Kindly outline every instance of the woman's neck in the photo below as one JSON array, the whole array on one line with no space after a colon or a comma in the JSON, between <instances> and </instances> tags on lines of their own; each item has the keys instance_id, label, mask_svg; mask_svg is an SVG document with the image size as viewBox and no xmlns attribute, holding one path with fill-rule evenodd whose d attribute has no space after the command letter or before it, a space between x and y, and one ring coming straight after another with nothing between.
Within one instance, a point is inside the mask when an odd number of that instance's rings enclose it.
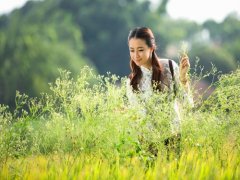
<instances>
[{"instance_id":1,"label":"woman's neck","mask_svg":"<svg viewBox=\"0 0 240 180\"><path fill-rule=\"evenodd\" d=\"M142 65L143 67L149 70L153 69L152 68L152 60L148 60L150 61L147 61L147 63Z\"/></svg>"}]
</instances>

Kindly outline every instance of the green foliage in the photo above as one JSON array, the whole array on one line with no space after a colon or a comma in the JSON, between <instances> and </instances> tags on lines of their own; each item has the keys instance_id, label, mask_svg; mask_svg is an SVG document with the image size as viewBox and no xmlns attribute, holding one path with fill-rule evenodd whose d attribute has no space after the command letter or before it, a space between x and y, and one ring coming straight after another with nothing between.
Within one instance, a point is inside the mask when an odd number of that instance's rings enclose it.
<instances>
[{"instance_id":1,"label":"green foliage","mask_svg":"<svg viewBox=\"0 0 240 180\"><path fill-rule=\"evenodd\" d=\"M157 9L157 12L162 15L166 15L167 13L167 8L168 0L162 0L161 3Z\"/></svg>"},{"instance_id":2,"label":"green foliage","mask_svg":"<svg viewBox=\"0 0 240 180\"><path fill-rule=\"evenodd\" d=\"M202 66L203 68L203 73L205 74L211 70L212 69L212 65L214 65L216 69L222 73L227 73L232 71L236 69L237 66L235 61L231 54L229 54L226 50L219 47L214 46L210 47L203 45L193 44L194 47L190 53L191 60L190 58L190 60L192 65L196 64L199 58L201 60L198 62L198 66ZM207 79L210 83L212 81L213 76L208 76ZM214 83L216 80L218 79L214 79Z\"/></svg>"},{"instance_id":3,"label":"green foliage","mask_svg":"<svg viewBox=\"0 0 240 180\"><path fill-rule=\"evenodd\" d=\"M0 80L1 87L0 95L1 103L8 104L13 106L14 102L14 97L16 90L29 94L31 96L39 96L41 92L50 92L47 83L52 82L57 77L59 68L64 68L69 70L76 76L80 68L87 64L90 64L83 55L84 46L82 40L81 32L71 22L71 16L66 16L59 12L55 12L51 17L50 23L40 24L40 22L31 24L25 26L18 21L12 21L8 26L4 27L4 31L0 32L1 41L0 42L0 65L1 63ZM11 18L15 17L15 20L17 20L20 12L15 12Z\"/></svg>"},{"instance_id":4,"label":"green foliage","mask_svg":"<svg viewBox=\"0 0 240 180\"><path fill-rule=\"evenodd\" d=\"M51 94L45 93L39 98L32 98L20 93L16 93L16 108L11 114L6 106L0 106L0 155L1 165L5 166L16 158L22 158L33 155L58 156L67 156L74 159L80 156L98 157L117 169L130 159L138 158L138 167L150 168L149 174L153 170L155 162L157 166L167 166L171 163L177 163L168 168L168 172L172 172L176 168L187 168L182 175L178 174L181 170L174 172L175 176L184 176L192 171L192 167L204 168L204 162L207 158L213 165L207 167L216 171L212 174L206 170L205 175L215 177L219 171L225 171L229 168L236 165L238 160L233 164L229 164L229 160L233 157L233 153L237 156L239 155L240 129L238 120L240 105L238 101L240 95L238 86L240 77L239 70L227 75L222 75L216 89L215 93L200 106L191 110L185 106L181 111L182 122L181 127L181 154L177 155L171 152L169 163L166 159L169 155L163 141L172 136L171 121L175 116L172 110L172 102L166 100L170 97L166 94L154 94L148 102L143 102L132 108L128 103L125 94L125 78L121 79L115 75L99 76L90 69L86 67L82 69L79 75L75 81L68 71L61 71L60 76L54 83L50 84ZM231 170L232 177L236 175L237 171ZM143 115L144 107L147 113ZM203 165L199 167L196 161ZM156 152L159 157L154 157ZM78 162L78 166L83 162Z\"/></svg>"},{"instance_id":5,"label":"green foliage","mask_svg":"<svg viewBox=\"0 0 240 180\"><path fill-rule=\"evenodd\" d=\"M240 57L239 50L240 46L239 42L240 32L240 23L238 15L233 13L230 13L224 20L222 23L217 23L214 21L210 20L205 22L203 25L204 28L208 29L211 38L215 44L222 47L232 54L232 55L235 60L236 61L240 62Z\"/></svg>"},{"instance_id":6,"label":"green foliage","mask_svg":"<svg viewBox=\"0 0 240 180\"><path fill-rule=\"evenodd\" d=\"M233 117L238 118L238 117L240 113L240 104L238 100L240 96L239 88L240 80L239 78L240 74L239 67L236 71L226 75L222 75L217 83L217 88L205 103L205 106L208 106L208 110L211 111L218 113L223 110L226 114L226 120L229 119L230 121Z\"/></svg>"},{"instance_id":7,"label":"green foliage","mask_svg":"<svg viewBox=\"0 0 240 180\"><path fill-rule=\"evenodd\" d=\"M239 37L240 30L239 29L240 23L237 14L231 13L226 17L222 23L216 23L216 22L212 20L206 21L203 25L203 27L208 29L210 33L211 38L215 41L217 41L220 43L227 43L231 42L237 38Z\"/></svg>"}]
</instances>

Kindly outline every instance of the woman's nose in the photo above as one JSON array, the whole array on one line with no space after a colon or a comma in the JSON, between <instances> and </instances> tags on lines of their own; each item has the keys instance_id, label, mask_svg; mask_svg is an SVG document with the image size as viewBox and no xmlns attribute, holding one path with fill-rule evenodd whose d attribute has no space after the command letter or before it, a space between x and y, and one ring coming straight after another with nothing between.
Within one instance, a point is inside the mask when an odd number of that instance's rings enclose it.
<instances>
[{"instance_id":1,"label":"woman's nose","mask_svg":"<svg viewBox=\"0 0 240 180\"><path fill-rule=\"evenodd\" d=\"M135 58L138 58L139 57L139 53L137 52L134 53Z\"/></svg>"}]
</instances>

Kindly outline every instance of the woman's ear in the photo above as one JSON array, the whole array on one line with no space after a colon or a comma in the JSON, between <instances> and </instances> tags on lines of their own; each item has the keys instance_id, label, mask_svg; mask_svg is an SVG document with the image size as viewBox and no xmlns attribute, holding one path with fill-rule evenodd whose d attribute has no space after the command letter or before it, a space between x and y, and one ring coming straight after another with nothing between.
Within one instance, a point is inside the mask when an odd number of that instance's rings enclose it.
<instances>
[{"instance_id":1,"label":"woman's ear","mask_svg":"<svg viewBox=\"0 0 240 180\"><path fill-rule=\"evenodd\" d=\"M151 51L151 56L152 56L154 49L155 48L151 48L150 53Z\"/></svg>"},{"instance_id":2,"label":"woman's ear","mask_svg":"<svg viewBox=\"0 0 240 180\"><path fill-rule=\"evenodd\" d=\"M155 48L151 47L151 55L153 53L154 49Z\"/></svg>"},{"instance_id":3,"label":"woman's ear","mask_svg":"<svg viewBox=\"0 0 240 180\"><path fill-rule=\"evenodd\" d=\"M150 52L149 59L151 60L152 59L153 51L155 49L151 48L150 47Z\"/></svg>"}]
</instances>

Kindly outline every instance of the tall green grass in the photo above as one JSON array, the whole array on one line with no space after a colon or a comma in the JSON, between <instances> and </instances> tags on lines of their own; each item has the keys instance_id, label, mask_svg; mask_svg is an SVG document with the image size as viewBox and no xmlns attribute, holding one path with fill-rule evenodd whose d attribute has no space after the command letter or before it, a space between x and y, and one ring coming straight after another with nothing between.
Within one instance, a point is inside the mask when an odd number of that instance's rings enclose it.
<instances>
[{"instance_id":1,"label":"tall green grass","mask_svg":"<svg viewBox=\"0 0 240 180\"><path fill-rule=\"evenodd\" d=\"M228 75L222 75L216 85L216 91L206 100L200 102L193 110L185 105L181 112L182 119L181 128L181 155L171 153L169 158L163 141L172 135L169 121L174 117L171 106L172 101L165 101L170 98L168 94L155 94L147 103L143 102L137 107L131 107L128 103L126 95L125 79L110 74L103 76L96 75L87 67L82 69L77 79L72 79L70 73L66 71L61 71L60 77L50 86L52 94L44 94L39 98L29 98L26 94L16 93L16 109L11 113L6 105L0 105L0 178L22 178L31 179L38 172L42 174L39 178L77 178L81 177L95 179L118 179L131 178L135 179L176 178L183 179L187 178L194 179L238 179L240 175L239 169L240 155L240 127L239 123L240 107L239 99L240 95L240 69ZM144 106L148 112L146 116L141 115ZM155 157L151 150L157 150L159 156Z\"/></svg>"}]
</instances>

